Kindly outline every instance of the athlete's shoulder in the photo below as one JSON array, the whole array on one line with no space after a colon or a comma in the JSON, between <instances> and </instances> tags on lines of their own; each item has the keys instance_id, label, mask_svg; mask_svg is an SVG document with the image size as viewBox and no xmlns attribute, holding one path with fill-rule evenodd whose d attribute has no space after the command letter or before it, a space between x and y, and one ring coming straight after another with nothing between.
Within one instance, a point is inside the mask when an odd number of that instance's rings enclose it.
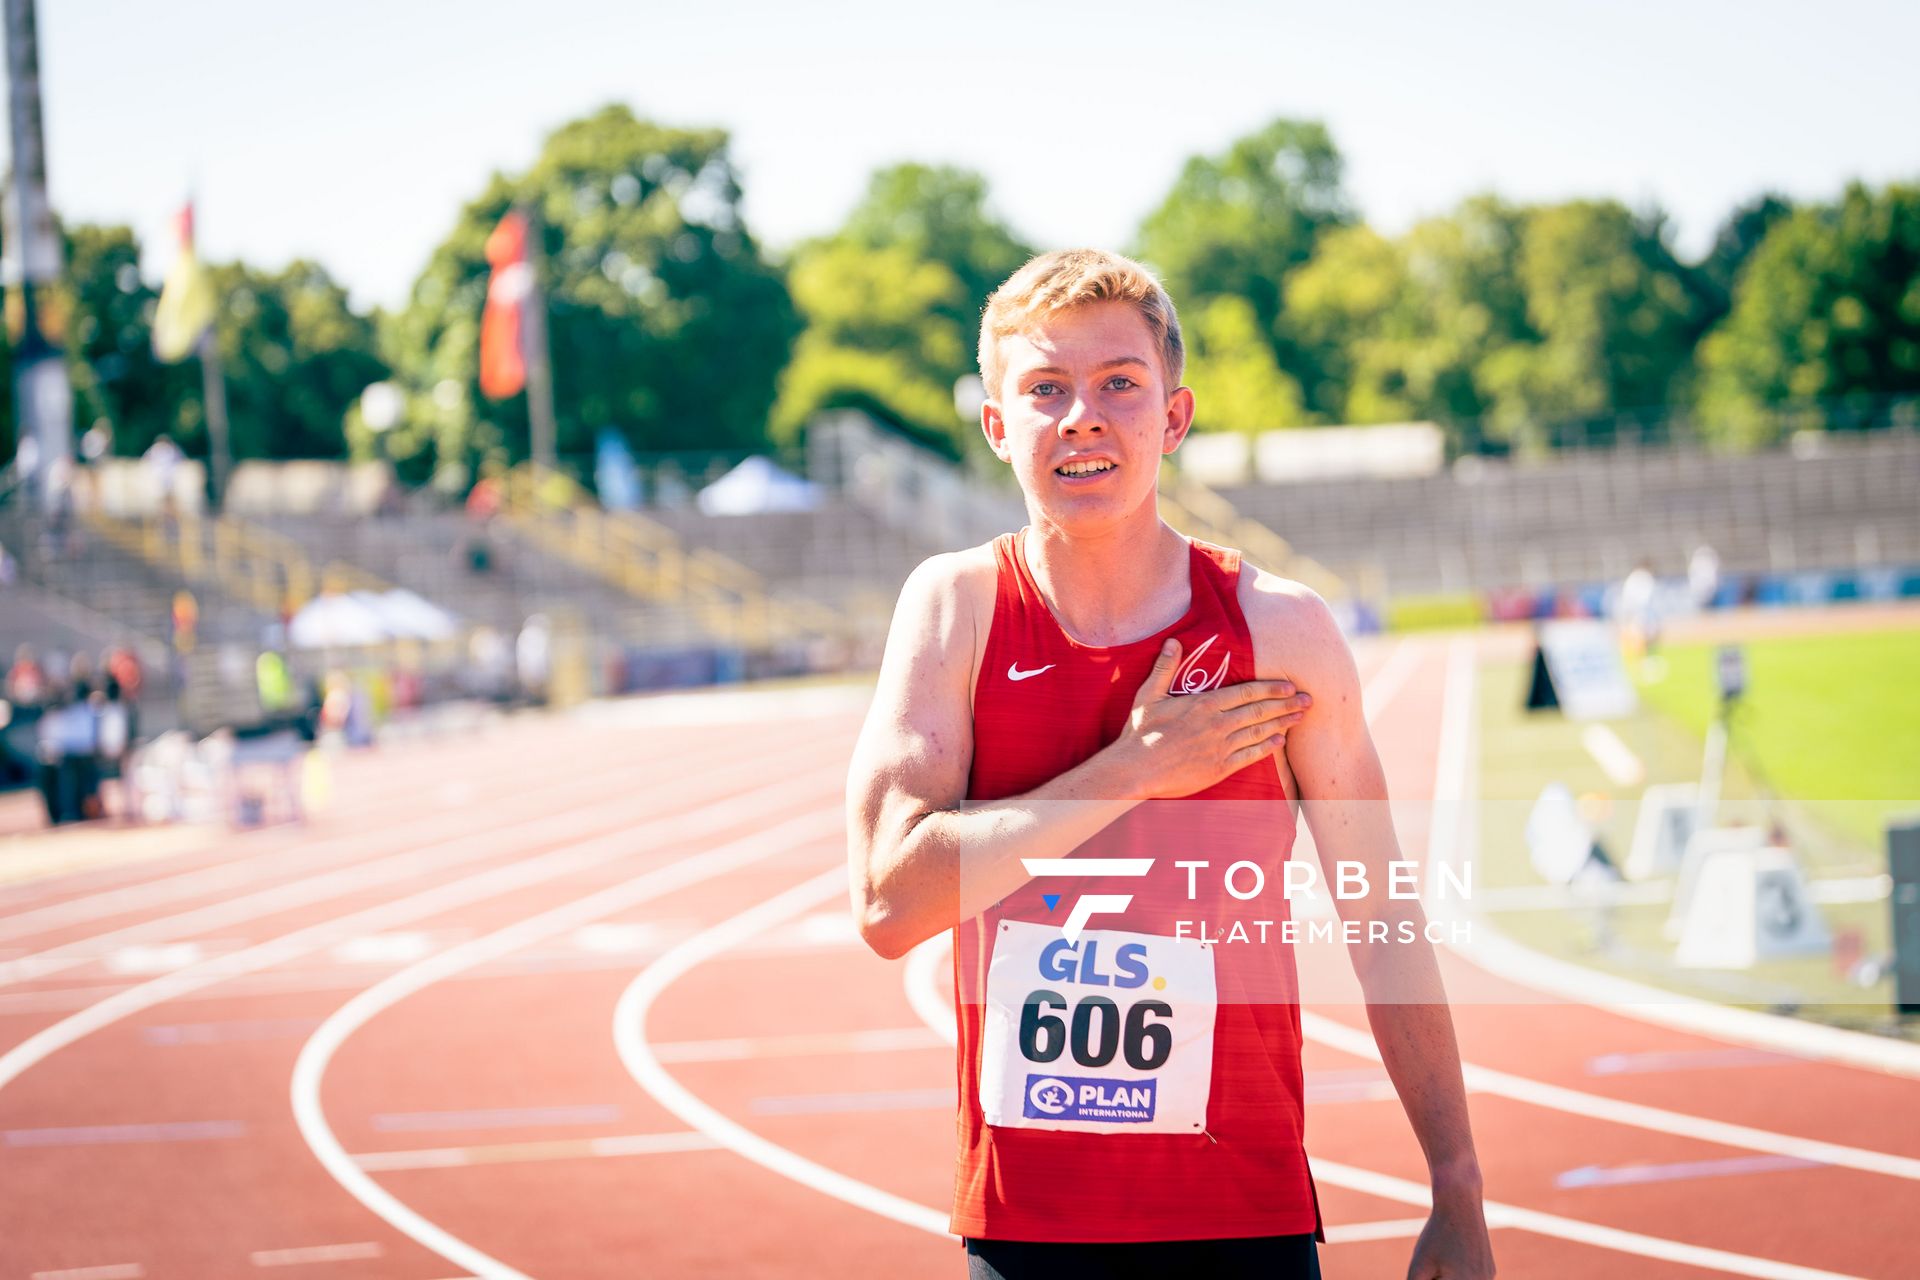
<instances>
[{"instance_id":1,"label":"athlete's shoulder","mask_svg":"<svg viewBox=\"0 0 1920 1280\"><path fill-rule=\"evenodd\" d=\"M996 598L997 564L992 542L958 551L936 554L914 569L901 589L894 615L893 635L917 637L912 646L917 652L933 647L950 652L977 651L992 620Z\"/></svg>"},{"instance_id":2,"label":"athlete's shoulder","mask_svg":"<svg viewBox=\"0 0 1920 1280\"><path fill-rule=\"evenodd\" d=\"M1240 576L1238 599L1259 653L1275 655L1287 673L1301 679L1313 672L1351 664L1350 649L1331 609L1318 593L1304 584L1247 563Z\"/></svg>"},{"instance_id":3,"label":"athlete's shoulder","mask_svg":"<svg viewBox=\"0 0 1920 1280\"><path fill-rule=\"evenodd\" d=\"M901 592L901 607L919 609L956 609L964 613L972 613L983 604L990 613L996 590L998 566L993 543L989 542L961 550L936 554L923 561L911 573Z\"/></svg>"}]
</instances>

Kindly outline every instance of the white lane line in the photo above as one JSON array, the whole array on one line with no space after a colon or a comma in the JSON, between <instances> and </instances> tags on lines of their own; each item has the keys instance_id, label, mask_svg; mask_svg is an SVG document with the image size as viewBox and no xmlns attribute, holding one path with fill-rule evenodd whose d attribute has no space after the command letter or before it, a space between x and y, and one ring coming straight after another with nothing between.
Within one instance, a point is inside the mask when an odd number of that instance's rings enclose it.
<instances>
[{"instance_id":1,"label":"white lane line","mask_svg":"<svg viewBox=\"0 0 1920 1280\"><path fill-rule=\"evenodd\" d=\"M947 1213L879 1189L807 1159L764 1138L727 1117L689 1091L667 1072L649 1045L644 1024L657 997L678 978L706 960L786 918L846 892L846 867L839 865L682 942L644 968L623 993L614 1012L613 1034L621 1059L641 1087L686 1124L752 1162L831 1197L899 1223L947 1237Z\"/></svg>"},{"instance_id":2,"label":"white lane line","mask_svg":"<svg viewBox=\"0 0 1920 1280\"><path fill-rule=\"evenodd\" d=\"M246 1123L236 1120L213 1120L15 1129L3 1131L4 1145L11 1147L56 1147L134 1143L138 1144L228 1140L246 1137Z\"/></svg>"},{"instance_id":3,"label":"white lane line","mask_svg":"<svg viewBox=\"0 0 1920 1280\"><path fill-rule=\"evenodd\" d=\"M143 1280L147 1273L141 1263L120 1263L56 1270L38 1271L31 1273L31 1280Z\"/></svg>"},{"instance_id":4,"label":"white lane line","mask_svg":"<svg viewBox=\"0 0 1920 1280\"><path fill-rule=\"evenodd\" d=\"M1582 732L1580 740L1583 746L1610 781L1621 787L1634 787L1646 782L1646 766L1613 729L1602 723L1590 723Z\"/></svg>"},{"instance_id":5,"label":"white lane line","mask_svg":"<svg viewBox=\"0 0 1920 1280\"><path fill-rule=\"evenodd\" d=\"M1396 697L1411 677L1423 656L1423 646L1413 640L1401 640L1387 661L1365 682L1362 695L1362 704L1366 718L1370 723L1381 713L1382 709Z\"/></svg>"},{"instance_id":6,"label":"white lane line","mask_svg":"<svg viewBox=\"0 0 1920 1280\"><path fill-rule=\"evenodd\" d=\"M944 1047L945 1043L922 1026L837 1033L808 1033L760 1037L745 1037L659 1043L652 1046L656 1057L664 1063L731 1061L753 1059L935 1049Z\"/></svg>"},{"instance_id":7,"label":"white lane line","mask_svg":"<svg viewBox=\"0 0 1920 1280\"><path fill-rule=\"evenodd\" d=\"M950 1087L925 1088L755 1097L749 1104L754 1113L768 1115L798 1115L933 1109L951 1111L956 1104L955 1091Z\"/></svg>"},{"instance_id":8,"label":"white lane line","mask_svg":"<svg viewBox=\"0 0 1920 1280\"><path fill-rule=\"evenodd\" d=\"M305 927L279 937L124 990L39 1031L0 1056L0 1088L59 1049L135 1013L239 975L267 969L322 949L353 932L408 923L633 855L649 845L688 841L751 822L757 816L809 798L828 777L839 778L839 772L824 770L753 792L746 799L721 795L703 807L664 818L650 820L515 861Z\"/></svg>"},{"instance_id":9,"label":"white lane line","mask_svg":"<svg viewBox=\"0 0 1920 1280\"><path fill-rule=\"evenodd\" d=\"M1460 859L1459 837L1465 810L1468 773L1472 743L1473 653L1469 640L1457 637L1448 645L1438 756L1429 817L1428 843L1426 853L1428 886L1436 885L1441 867L1457 870ZM1428 892L1426 899L1449 903L1453 896L1442 892Z\"/></svg>"},{"instance_id":10,"label":"white lane line","mask_svg":"<svg viewBox=\"0 0 1920 1280\"><path fill-rule=\"evenodd\" d=\"M587 783L544 791L538 807L523 819L461 834L161 918L142 921L0 963L0 985L37 979L90 962L103 950L124 943L148 943L156 936L193 934L254 921L261 916L375 889L420 875L510 852L517 833L537 833L533 839L568 840L589 835L611 815L632 809L638 801L658 799L670 802L688 799L689 780L716 777L721 785L694 788L694 801L729 790L732 772L695 772L654 781L649 787L580 808L565 808L574 793L596 794Z\"/></svg>"},{"instance_id":11,"label":"white lane line","mask_svg":"<svg viewBox=\"0 0 1920 1280\"><path fill-rule=\"evenodd\" d=\"M622 1157L716 1149L716 1144L704 1135L691 1132L667 1132L580 1139L362 1153L350 1157L359 1168L368 1172L390 1172L565 1159Z\"/></svg>"},{"instance_id":12,"label":"white lane line","mask_svg":"<svg viewBox=\"0 0 1920 1280\"><path fill-rule=\"evenodd\" d=\"M1468 1088L1570 1114L1721 1145L1787 1156L1910 1180L1920 1180L1920 1159L1774 1132L1588 1093L1468 1063L1462 1066ZM1379 1051L1371 1033L1303 1009L1302 1028L1308 1038L1354 1056L1380 1061Z\"/></svg>"},{"instance_id":13,"label":"white lane line","mask_svg":"<svg viewBox=\"0 0 1920 1280\"><path fill-rule=\"evenodd\" d=\"M610 1104L573 1105L376 1114L371 1121L375 1132L462 1132L492 1129L607 1124L622 1118L620 1107Z\"/></svg>"},{"instance_id":14,"label":"white lane line","mask_svg":"<svg viewBox=\"0 0 1920 1280\"><path fill-rule=\"evenodd\" d=\"M1325 1242L1330 1245L1416 1237L1423 1231L1427 1223L1425 1217L1418 1217L1336 1225L1324 1227Z\"/></svg>"},{"instance_id":15,"label":"white lane line","mask_svg":"<svg viewBox=\"0 0 1920 1280\"><path fill-rule=\"evenodd\" d=\"M295 1120L304 1140L337 1183L380 1218L421 1245L486 1280L525 1280L522 1274L425 1218L377 1183L343 1148L328 1122L321 1104L321 1082L333 1055L352 1033L384 1009L452 974L667 894L844 832L844 816L838 802L828 809L810 811L760 832L678 859L634 878L527 918L410 966L360 993L329 1017L303 1047L294 1067L290 1097ZM838 771L815 771L784 787L756 793L750 801L716 806L716 828L733 827L770 808L814 798L845 775Z\"/></svg>"},{"instance_id":16,"label":"white lane line","mask_svg":"<svg viewBox=\"0 0 1920 1280\"><path fill-rule=\"evenodd\" d=\"M1669 1240L1488 1200L1484 1207L1489 1228L1511 1227L1605 1249L1762 1280L1864 1280L1855 1276ZM1316 1179L1381 1198L1424 1207L1431 1205L1429 1188L1419 1183L1317 1158L1311 1164Z\"/></svg>"},{"instance_id":17,"label":"white lane line","mask_svg":"<svg viewBox=\"0 0 1920 1280\"><path fill-rule=\"evenodd\" d=\"M250 1259L256 1267L298 1266L312 1264L364 1260L383 1256L384 1249L376 1242L349 1243L258 1251L251 1252Z\"/></svg>"},{"instance_id":18,"label":"white lane line","mask_svg":"<svg viewBox=\"0 0 1920 1280\"><path fill-rule=\"evenodd\" d=\"M363 851L367 842L364 833L299 841L267 850L248 850L241 856L156 880L145 881L0 916L0 940L45 931L197 896L206 896L247 883L285 873L291 859L299 870ZM442 829L447 815L443 812L401 822L381 829L384 837L400 844L420 833L434 834ZM630 767L623 763L585 775L572 771L554 773L565 778L568 792L597 780L601 782L622 776Z\"/></svg>"}]
</instances>

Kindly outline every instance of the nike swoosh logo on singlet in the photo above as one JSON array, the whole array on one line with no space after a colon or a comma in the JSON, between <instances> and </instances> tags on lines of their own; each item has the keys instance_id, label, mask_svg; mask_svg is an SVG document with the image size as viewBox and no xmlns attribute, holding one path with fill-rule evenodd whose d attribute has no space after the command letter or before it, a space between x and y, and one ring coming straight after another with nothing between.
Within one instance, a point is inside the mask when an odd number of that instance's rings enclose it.
<instances>
[{"instance_id":1,"label":"nike swoosh logo on singlet","mask_svg":"<svg viewBox=\"0 0 1920 1280\"><path fill-rule=\"evenodd\" d=\"M1007 674L1009 680L1017 682L1037 676L1053 668L1055 664L1051 664L1035 669L1027 671L1018 670L1017 663L1010 663Z\"/></svg>"}]
</instances>

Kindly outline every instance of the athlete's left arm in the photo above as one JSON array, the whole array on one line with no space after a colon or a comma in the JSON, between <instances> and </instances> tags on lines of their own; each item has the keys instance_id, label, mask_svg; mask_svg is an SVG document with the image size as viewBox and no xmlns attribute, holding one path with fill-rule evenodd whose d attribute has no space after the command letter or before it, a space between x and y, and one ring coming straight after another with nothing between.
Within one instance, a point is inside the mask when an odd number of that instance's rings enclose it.
<instances>
[{"instance_id":1,"label":"athlete's left arm","mask_svg":"<svg viewBox=\"0 0 1920 1280\"><path fill-rule=\"evenodd\" d=\"M1367 1001L1368 1019L1381 1056L1429 1164L1434 1209L1415 1249L1408 1280L1482 1280L1495 1274L1482 1206L1481 1177L1472 1139L1457 1045L1447 999L1417 898L1390 896L1390 864L1402 860L1390 814L1384 772L1368 730L1355 661L1329 609L1315 593L1296 583L1260 572L1240 593L1255 644L1258 678L1288 678L1313 695L1313 705L1288 735L1284 764L1290 768L1328 885L1336 884L1338 863L1362 864L1369 892L1335 901L1341 915L1364 940L1348 948Z\"/></svg>"}]
</instances>

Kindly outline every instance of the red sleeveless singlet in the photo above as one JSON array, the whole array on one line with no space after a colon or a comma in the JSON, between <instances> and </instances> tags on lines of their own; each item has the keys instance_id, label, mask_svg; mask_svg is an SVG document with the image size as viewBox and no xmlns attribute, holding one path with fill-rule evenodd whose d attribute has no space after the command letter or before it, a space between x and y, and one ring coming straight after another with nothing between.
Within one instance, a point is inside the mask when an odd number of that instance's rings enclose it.
<instances>
[{"instance_id":1,"label":"red sleeveless singlet","mask_svg":"<svg viewBox=\"0 0 1920 1280\"><path fill-rule=\"evenodd\" d=\"M1294 818L1273 763L1263 759L1194 797L1140 806L1074 852L1078 856L1154 858L1153 882L1116 878L1034 879L953 934L959 1082L958 1157L952 1231L962 1236L1030 1241L1116 1242L1317 1233L1318 1209L1305 1155L1299 1012L1291 949L1283 943L1222 943L1217 936L1232 919L1286 920L1280 873L1294 842ZM1048 609L1024 560L1024 531L994 540L998 577L994 615L975 691L969 800L991 800L1024 793L1085 761L1116 738L1163 642L1175 636L1183 647L1174 692L1193 693L1255 677L1253 642L1237 598L1240 554L1190 539L1191 605L1179 622L1130 644L1093 648L1069 638ZM1094 916L1076 944L1060 928L1075 898L1092 893L1132 893L1126 913ZM1239 901L1222 892L1227 865L1243 859L1263 867L1267 888L1257 901ZM1211 860L1191 884L1175 860ZM1194 920L1195 936L1175 942L1174 916Z\"/></svg>"}]
</instances>

